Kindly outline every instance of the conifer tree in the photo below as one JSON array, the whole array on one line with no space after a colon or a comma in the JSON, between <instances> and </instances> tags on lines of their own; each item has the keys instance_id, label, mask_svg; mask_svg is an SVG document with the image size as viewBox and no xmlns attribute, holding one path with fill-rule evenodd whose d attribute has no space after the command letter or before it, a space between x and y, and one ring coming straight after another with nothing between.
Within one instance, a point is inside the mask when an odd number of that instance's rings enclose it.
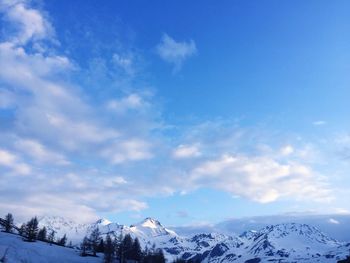
<instances>
[{"instance_id":1,"label":"conifer tree","mask_svg":"<svg viewBox=\"0 0 350 263\"><path fill-rule=\"evenodd\" d=\"M154 261L154 263L165 263L165 259L163 251L160 249L158 249L155 254Z\"/></svg>"},{"instance_id":2,"label":"conifer tree","mask_svg":"<svg viewBox=\"0 0 350 263\"><path fill-rule=\"evenodd\" d=\"M131 259L136 261L139 262L141 261L142 257L142 252L139 240L137 239L139 238L135 238L135 240L133 242L131 251L132 255L131 254Z\"/></svg>"},{"instance_id":3,"label":"conifer tree","mask_svg":"<svg viewBox=\"0 0 350 263\"><path fill-rule=\"evenodd\" d=\"M26 224L23 223L19 229L19 231L18 231L20 236L26 237L25 236L25 234Z\"/></svg>"},{"instance_id":4,"label":"conifer tree","mask_svg":"<svg viewBox=\"0 0 350 263\"><path fill-rule=\"evenodd\" d=\"M89 239L91 246L94 257L98 251L98 246L100 242L101 238L101 234L98 227L91 232Z\"/></svg>"},{"instance_id":5,"label":"conifer tree","mask_svg":"<svg viewBox=\"0 0 350 263\"><path fill-rule=\"evenodd\" d=\"M104 247L104 263L111 263L113 262L114 254L114 248L112 240L109 234L107 234Z\"/></svg>"},{"instance_id":6,"label":"conifer tree","mask_svg":"<svg viewBox=\"0 0 350 263\"><path fill-rule=\"evenodd\" d=\"M133 240L130 234L126 234L128 235L125 235L121 245L121 261L122 263L127 261L128 260L132 259L132 252Z\"/></svg>"},{"instance_id":7,"label":"conifer tree","mask_svg":"<svg viewBox=\"0 0 350 263\"><path fill-rule=\"evenodd\" d=\"M14 221L13 216L11 213L8 213L5 217L4 223L5 223L4 227L5 232L12 233L13 225Z\"/></svg>"},{"instance_id":8,"label":"conifer tree","mask_svg":"<svg viewBox=\"0 0 350 263\"><path fill-rule=\"evenodd\" d=\"M81 256L87 256L87 251L88 251L90 246L89 239L85 236L80 246L81 250Z\"/></svg>"},{"instance_id":9,"label":"conifer tree","mask_svg":"<svg viewBox=\"0 0 350 263\"><path fill-rule=\"evenodd\" d=\"M62 246L65 246L67 241L67 237L65 233L64 236L62 238L58 239L58 244Z\"/></svg>"},{"instance_id":10,"label":"conifer tree","mask_svg":"<svg viewBox=\"0 0 350 263\"><path fill-rule=\"evenodd\" d=\"M51 246L54 242L55 238L55 231L53 230L52 229L47 238L47 239Z\"/></svg>"},{"instance_id":11,"label":"conifer tree","mask_svg":"<svg viewBox=\"0 0 350 263\"><path fill-rule=\"evenodd\" d=\"M47 230L45 226L39 230L38 234L37 239L41 241L47 241Z\"/></svg>"},{"instance_id":12,"label":"conifer tree","mask_svg":"<svg viewBox=\"0 0 350 263\"><path fill-rule=\"evenodd\" d=\"M26 226L25 231L26 240L30 242L34 242L37 238L38 230L38 222L37 217L35 217L31 219L31 220L27 222Z\"/></svg>"},{"instance_id":13,"label":"conifer tree","mask_svg":"<svg viewBox=\"0 0 350 263\"><path fill-rule=\"evenodd\" d=\"M114 239L114 244L116 252L116 256L120 263L121 261L122 263L122 247L123 237L122 232L119 236Z\"/></svg>"},{"instance_id":14,"label":"conifer tree","mask_svg":"<svg viewBox=\"0 0 350 263\"><path fill-rule=\"evenodd\" d=\"M105 244L103 243L105 243L103 239L104 238L100 238L100 241L97 248L97 252L102 253L104 252L104 248Z\"/></svg>"}]
</instances>

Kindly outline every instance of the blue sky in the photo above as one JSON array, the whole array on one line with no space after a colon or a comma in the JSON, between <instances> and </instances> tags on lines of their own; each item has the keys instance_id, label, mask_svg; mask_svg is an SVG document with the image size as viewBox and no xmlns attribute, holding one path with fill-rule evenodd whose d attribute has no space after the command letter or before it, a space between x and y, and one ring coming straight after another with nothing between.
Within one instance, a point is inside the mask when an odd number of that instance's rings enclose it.
<instances>
[{"instance_id":1,"label":"blue sky","mask_svg":"<svg viewBox=\"0 0 350 263\"><path fill-rule=\"evenodd\" d=\"M350 22L348 1L230 1L213 2L163 1L43 1L5 0L0 3L1 18L0 69L0 197L0 213L12 212L20 218L36 215L60 215L86 222L102 216L128 225L150 215L169 225L186 225L217 222L226 218L297 212L330 213L349 213L350 183L349 175L350 145L349 101L350 97Z\"/></svg>"}]
</instances>

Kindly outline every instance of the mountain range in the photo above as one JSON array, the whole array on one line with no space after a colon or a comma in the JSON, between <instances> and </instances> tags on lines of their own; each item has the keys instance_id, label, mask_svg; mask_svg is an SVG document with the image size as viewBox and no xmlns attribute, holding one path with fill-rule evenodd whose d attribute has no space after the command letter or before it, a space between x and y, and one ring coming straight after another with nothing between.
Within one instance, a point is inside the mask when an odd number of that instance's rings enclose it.
<instances>
[{"instance_id":1,"label":"mountain range","mask_svg":"<svg viewBox=\"0 0 350 263\"><path fill-rule=\"evenodd\" d=\"M129 234L134 238L138 238L143 248L155 246L162 249L169 262L177 258L207 263L232 262L245 262L249 263L260 262L334 262L347 257L350 253L350 243L336 240L317 228L308 224L291 222L275 224L268 224L258 229L252 229L244 231L240 234L233 232L227 234L229 222L225 221L226 233L210 232L198 232L192 235L186 235L180 234L163 226L157 219L147 218L137 224L126 226L103 219L97 221L90 224L79 224L61 217L46 216L39 220L39 226L47 228L56 232L56 236L67 234L68 238L73 244L78 245L85 235L89 235L93 229L98 227L102 235L110 234L117 237L121 235Z\"/></svg>"}]
</instances>

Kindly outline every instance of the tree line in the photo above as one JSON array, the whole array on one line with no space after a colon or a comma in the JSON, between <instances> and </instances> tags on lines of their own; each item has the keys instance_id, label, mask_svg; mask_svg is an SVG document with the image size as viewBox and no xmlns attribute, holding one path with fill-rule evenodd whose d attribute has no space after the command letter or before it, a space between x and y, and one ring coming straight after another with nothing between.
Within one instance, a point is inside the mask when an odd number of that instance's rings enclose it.
<instances>
[{"instance_id":1,"label":"tree line","mask_svg":"<svg viewBox=\"0 0 350 263\"><path fill-rule=\"evenodd\" d=\"M100 232L98 228L95 228L89 236L85 236L80 246L81 252L81 256L95 256L99 253L104 253L104 262L107 263L117 262L124 263L128 262L149 263L165 263L165 258L162 249L156 249L155 244L150 248L146 247L143 251L138 238L134 238L129 234L116 236L112 233L108 233L103 240Z\"/></svg>"}]
</instances>

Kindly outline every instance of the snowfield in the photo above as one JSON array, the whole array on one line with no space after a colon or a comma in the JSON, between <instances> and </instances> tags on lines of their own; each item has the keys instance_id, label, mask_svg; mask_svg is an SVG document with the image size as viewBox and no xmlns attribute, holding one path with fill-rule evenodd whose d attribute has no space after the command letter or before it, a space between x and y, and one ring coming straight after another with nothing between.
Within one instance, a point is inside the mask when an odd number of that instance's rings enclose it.
<instances>
[{"instance_id":1,"label":"snowfield","mask_svg":"<svg viewBox=\"0 0 350 263\"><path fill-rule=\"evenodd\" d=\"M58 245L50 245L46 243L38 241L34 242L27 242L23 241L21 237L17 235L8 233L0 232L0 259L4 258L6 263L74 263L102 263L102 254L99 258L89 257L83 257L79 256L79 251L70 248L57 246Z\"/></svg>"}]
</instances>

